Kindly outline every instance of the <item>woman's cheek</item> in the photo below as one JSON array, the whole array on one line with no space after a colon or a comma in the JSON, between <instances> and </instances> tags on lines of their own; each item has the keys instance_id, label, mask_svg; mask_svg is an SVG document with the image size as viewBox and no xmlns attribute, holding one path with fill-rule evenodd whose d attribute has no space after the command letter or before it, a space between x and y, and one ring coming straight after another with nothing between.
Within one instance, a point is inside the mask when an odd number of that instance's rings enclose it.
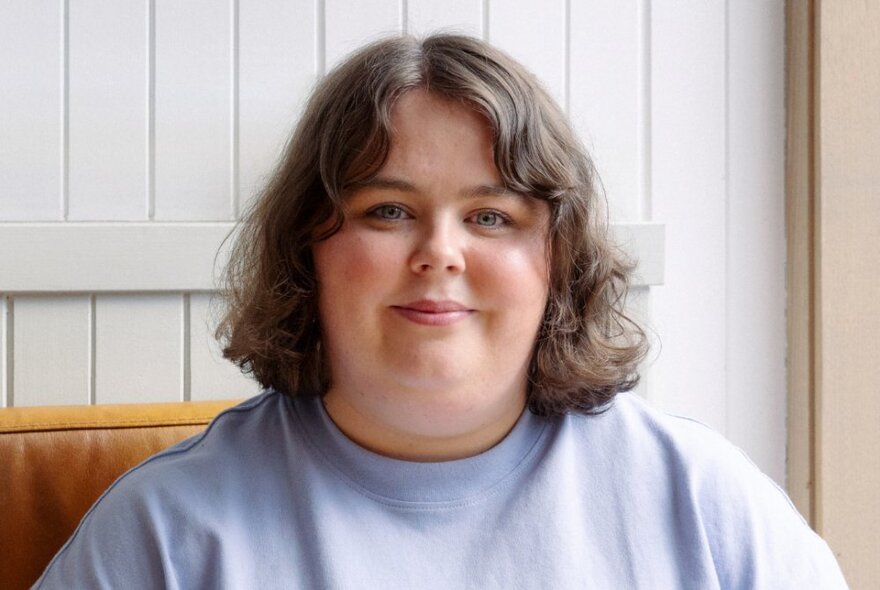
<instances>
[{"instance_id":1,"label":"woman's cheek","mask_svg":"<svg viewBox=\"0 0 880 590\"><path fill-rule=\"evenodd\" d=\"M389 281L394 275L388 274L395 271L394 267L402 264L401 250L404 246L397 240L374 232L367 234L353 233L343 236L338 236L343 239L339 245L338 256L339 262L342 266L340 276L345 277L346 282L351 285L367 285L379 282Z\"/></svg>"},{"instance_id":2,"label":"woman's cheek","mask_svg":"<svg viewBox=\"0 0 880 590\"><path fill-rule=\"evenodd\" d=\"M528 246L512 248L483 259L482 263L473 275L483 290L492 290L495 296L515 307L530 304L536 301L545 301L548 293L548 271L543 248Z\"/></svg>"}]
</instances>

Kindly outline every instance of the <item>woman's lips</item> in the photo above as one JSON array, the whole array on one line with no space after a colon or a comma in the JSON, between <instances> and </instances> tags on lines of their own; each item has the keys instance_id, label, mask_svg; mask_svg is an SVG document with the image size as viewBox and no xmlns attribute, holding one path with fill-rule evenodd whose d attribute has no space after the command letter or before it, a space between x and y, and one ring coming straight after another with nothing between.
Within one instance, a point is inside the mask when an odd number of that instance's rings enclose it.
<instances>
[{"instance_id":1,"label":"woman's lips","mask_svg":"<svg viewBox=\"0 0 880 590\"><path fill-rule=\"evenodd\" d=\"M443 301L421 300L399 305L391 306L393 310L405 318L415 323L430 326L446 326L451 325L467 318L476 311L454 301Z\"/></svg>"}]
</instances>

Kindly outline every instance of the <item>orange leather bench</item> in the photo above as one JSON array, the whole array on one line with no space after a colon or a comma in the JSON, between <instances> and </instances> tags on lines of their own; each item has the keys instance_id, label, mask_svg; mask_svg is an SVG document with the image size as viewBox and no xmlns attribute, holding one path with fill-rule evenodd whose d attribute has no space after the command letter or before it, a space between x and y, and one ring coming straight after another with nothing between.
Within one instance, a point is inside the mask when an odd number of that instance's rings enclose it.
<instances>
[{"instance_id":1,"label":"orange leather bench","mask_svg":"<svg viewBox=\"0 0 880 590\"><path fill-rule=\"evenodd\" d=\"M34 583L51 559L73 532L84 514L106 488L124 472L159 451L201 431L218 412L238 402L223 401L59 407L0 408L0 588L8 590L27 588Z\"/></svg>"}]
</instances>

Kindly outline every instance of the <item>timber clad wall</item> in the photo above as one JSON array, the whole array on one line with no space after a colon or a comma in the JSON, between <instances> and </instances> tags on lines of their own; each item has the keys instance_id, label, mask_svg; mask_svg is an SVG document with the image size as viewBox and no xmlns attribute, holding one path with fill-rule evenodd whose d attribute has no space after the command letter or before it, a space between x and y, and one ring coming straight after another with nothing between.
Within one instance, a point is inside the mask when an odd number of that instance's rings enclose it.
<instances>
[{"instance_id":1,"label":"timber clad wall","mask_svg":"<svg viewBox=\"0 0 880 590\"><path fill-rule=\"evenodd\" d=\"M876 3L845 3L815 0L788 3L788 151L789 315L790 319L789 388L789 488L794 501L833 548L852 588L880 588L880 510L876 501L880 494L880 400L876 393L880 370L876 357L880 346L880 280L876 271L880 255L880 137L877 133L880 123L880 6Z\"/></svg>"},{"instance_id":2,"label":"timber clad wall","mask_svg":"<svg viewBox=\"0 0 880 590\"><path fill-rule=\"evenodd\" d=\"M280 0L73 2L68 0L8 1L0 18L0 382L5 406L241 397L257 390L219 357L210 337L213 252L266 178L312 84L351 49L384 33L449 28L485 37L527 64L567 110L600 169L617 235L640 260L634 307L659 333L663 352L647 370L641 394L665 409L699 418L730 437L781 484L785 473L785 341L783 208L783 2L538 0Z\"/></svg>"}]
</instances>

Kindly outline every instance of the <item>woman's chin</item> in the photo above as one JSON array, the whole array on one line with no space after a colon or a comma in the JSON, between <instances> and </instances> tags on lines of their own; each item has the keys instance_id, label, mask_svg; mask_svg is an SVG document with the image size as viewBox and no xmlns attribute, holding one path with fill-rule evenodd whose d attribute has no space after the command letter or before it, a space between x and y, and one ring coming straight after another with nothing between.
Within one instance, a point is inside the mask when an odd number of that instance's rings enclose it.
<instances>
[{"instance_id":1,"label":"woman's chin","mask_svg":"<svg viewBox=\"0 0 880 590\"><path fill-rule=\"evenodd\" d=\"M385 376L398 383L400 387L410 390L429 392L437 392L445 390L457 390L468 383L472 383L477 379L475 370L469 370L466 359L447 350L446 354L403 358L395 363L386 364L385 367L393 367L393 370L382 372Z\"/></svg>"},{"instance_id":2,"label":"woman's chin","mask_svg":"<svg viewBox=\"0 0 880 590\"><path fill-rule=\"evenodd\" d=\"M460 373L431 371L433 372L411 372L396 376L396 389L403 395L411 399L417 399L425 401L434 400L441 402L445 400L464 399L472 398L468 391L473 389L473 379L463 379Z\"/></svg>"}]
</instances>

